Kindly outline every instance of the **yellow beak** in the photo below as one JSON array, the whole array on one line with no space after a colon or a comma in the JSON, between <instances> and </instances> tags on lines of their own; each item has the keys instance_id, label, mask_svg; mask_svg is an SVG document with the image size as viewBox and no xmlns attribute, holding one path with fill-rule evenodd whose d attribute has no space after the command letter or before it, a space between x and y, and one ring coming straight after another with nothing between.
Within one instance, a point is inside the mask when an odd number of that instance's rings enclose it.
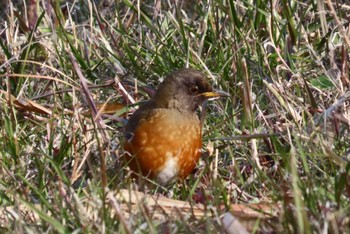
<instances>
[{"instance_id":1,"label":"yellow beak","mask_svg":"<svg viewBox=\"0 0 350 234\"><path fill-rule=\"evenodd\" d=\"M225 92L221 90L212 90L214 91L202 93L201 95L207 98L223 97L230 97L229 93Z\"/></svg>"}]
</instances>

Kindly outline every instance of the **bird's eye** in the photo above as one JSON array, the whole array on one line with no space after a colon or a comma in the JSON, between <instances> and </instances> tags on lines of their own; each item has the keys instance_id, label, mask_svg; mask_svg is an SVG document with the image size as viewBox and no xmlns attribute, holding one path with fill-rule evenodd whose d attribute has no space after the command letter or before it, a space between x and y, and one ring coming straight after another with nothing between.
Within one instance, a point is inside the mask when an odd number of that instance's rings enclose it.
<instances>
[{"instance_id":1,"label":"bird's eye","mask_svg":"<svg viewBox=\"0 0 350 234\"><path fill-rule=\"evenodd\" d=\"M193 94L197 94L199 90L198 86L193 86L190 88L190 92Z\"/></svg>"}]
</instances>

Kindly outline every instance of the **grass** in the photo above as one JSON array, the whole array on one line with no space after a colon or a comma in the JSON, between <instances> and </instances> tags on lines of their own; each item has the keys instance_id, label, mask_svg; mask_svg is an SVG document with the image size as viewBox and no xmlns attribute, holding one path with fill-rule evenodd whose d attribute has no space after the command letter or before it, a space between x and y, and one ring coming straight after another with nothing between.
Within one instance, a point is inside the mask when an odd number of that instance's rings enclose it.
<instances>
[{"instance_id":1,"label":"grass","mask_svg":"<svg viewBox=\"0 0 350 234\"><path fill-rule=\"evenodd\" d=\"M13 212L0 212L1 232L34 233L38 232L65 233L222 232L226 228L221 219L232 209L232 204L270 204L279 208L278 214L270 218L255 219L250 223L240 219L247 229L254 232L315 233L323 232L342 233L350 232L350 167L349 48L349 21L350 5L345 1L236 1L232 0L198 1L124 1L56 1L52 4L41 1L3 1L0 24L0 127L0 204ZM163 210L160 216L153 215L147 208L147 201L137 201L138 206L127 198L115 199L123 192L136 189L127 170L117 159L123 156L122 144L126 113L139 101L147 100L164 75L186 65L205 72L213 85L230 93L232 97L209 102L203 130L203 148L208 152L189 179L173 186L171 199L189 202L192 208L183 213L170 214ZM116 103L124 103L114 116L99 113L96 103ZM153 188L146 192L158 197L160 189ZM201 215L195 215L196 205L200 205Z\"/></svg>"}]
</instances>

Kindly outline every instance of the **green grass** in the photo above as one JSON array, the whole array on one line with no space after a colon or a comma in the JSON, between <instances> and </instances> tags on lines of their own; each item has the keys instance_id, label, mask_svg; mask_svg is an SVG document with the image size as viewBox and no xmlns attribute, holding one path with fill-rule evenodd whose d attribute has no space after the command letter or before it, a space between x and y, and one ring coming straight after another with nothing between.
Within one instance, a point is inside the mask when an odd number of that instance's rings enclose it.
<instances>
[{"instance_id":1,"label":"green grass","mask_svg":"<svg viewBox=\"0 0 350 234\"><path fill-rule=\"evenodd\" d=\"M346 1L236 1L230 0L196 1L158 1L58 1L53 5L43 5L42 1L32 5L17 1L3 3L0 24L0 203L1 207L13 207L19 214L23 206L37 214L35 219L24 214L0 220L2 232L48 233L181 232L218 232L224 230L220 220L231 204L270 203L281 207L280 213L272 219L247 226L257 232L272 231L288 233L350 232L350 154L349 61L350 39L348 34L350 6ZM124 120L96 113L94 103L119 102L133 106L132 98L138 101L147 100L164 75L183 66L193 67L206 73L211 84L230 93L232 97L209 102L203 132L203 149L214 148L212 155L203 157L197 169L189 179L172 187L173 199L194 202L200 200L206 211L204 216L168 216L164 219L154 217L142 207L136 208L127 203L120 212L109 196L123 189L135 189L127 170L117 159L123 156L122 144ZM31 100L42 106L25 105L23 100ZM159 189L149 189L148 194L158 194ZM125 108L118 112L123 117ZM83 87L84 80L89 88ZM10 102L9 95L14 97Z\"/></svg>"}]
</instances>

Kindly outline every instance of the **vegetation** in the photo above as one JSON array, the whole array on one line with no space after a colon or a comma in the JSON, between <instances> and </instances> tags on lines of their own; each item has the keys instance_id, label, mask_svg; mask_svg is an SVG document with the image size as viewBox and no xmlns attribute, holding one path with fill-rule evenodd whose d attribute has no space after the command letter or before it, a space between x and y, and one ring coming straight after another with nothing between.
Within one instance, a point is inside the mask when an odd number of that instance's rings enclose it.
<instances>
[{"instance_id":1,"label":"vegetation","mask_svg":"<svg viewBox=\"0 0 350 234\"><path fill-rule=\"evenodd\" d=\"M277 213L256 218L251 223L239 220L251 232L319 233L323 232L350 233L350 124L349 57L350 43L349 24L350 4L343 0L274 1L217 0L209 1L130 1L38 1L2 1L0 25L0 199L1 208L0 215L1 232L37 233L77 233L220 232L226 230L221 218L236 204L268 204L274 207ZM196 170L189 179L172 187L172 199L189 202L190 206L186 214L179 212L170 215L162 206L158 215L146 209L148 204L120 195L137 189L125 166L119 163L119 158L123 157L122 142L126 115L141 101L147 100L164 75L185 65L206 72L212 84L231 94L230 98L208 102L203 132L203 147L206 152ZM156 186L143 192L161 197L168 194ZM99 111L103 105L108 106L112 111ZM195 214L196 205L200 206L201 216Z\"/></svg>"}]
</instances>

